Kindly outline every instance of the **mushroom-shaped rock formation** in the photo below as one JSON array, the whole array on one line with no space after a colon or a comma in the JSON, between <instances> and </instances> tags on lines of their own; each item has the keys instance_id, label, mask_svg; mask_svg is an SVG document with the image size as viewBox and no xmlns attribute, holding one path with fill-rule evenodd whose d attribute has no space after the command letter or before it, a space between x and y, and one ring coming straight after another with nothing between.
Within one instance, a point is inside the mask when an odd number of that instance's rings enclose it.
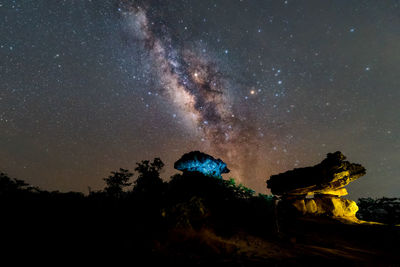
<instances>
[{"instance_id":1,"label":"mushroom-shaped rock formation","mask_svg":"<svg viewBox=\"0 0 400 267\"><path fill-rule=\"evenodd\" d=\"M276 175L271 176L267 183L267 187L270 188L272 193L276 195L285 195L298 196L314 194L327 194L339 196L347 195L346 189L343 187L367 173L366 172L365 168L359 164L354 164L344 160L347 158L340 152L338 151L334 153L328 153L327 158L317 165L311 167L299 168Z\"/></svg>"},{"instance_id":2,"label":"mushroom-shaped rock formation","mask_svg":"<svg viewBox=\"0 0 400 267\"><path fill-rule=\"evenodd\" d=\"M224 163L221 159L217 159L207 154L203 153L199 151L193 151L183 155L179 160L175 162L174 167L175 169L180 170L184 172L200 172L205 175L217 178L222 178L221 173L227 173L230 171L227 167L226 163Z\"/></svg>"},{"instance_id":3,"label":"mushroom-shaped rock formation","mask_svg":"<svg viewBox=\"0 0 400 267\"><path fill-rule=\"evenodd\" d=\"M359 210L355 202L347 199L341 198L341 196L347 195L347 191L344 187L353 181L366 174L366 171L363 166L345 161L346 157L341 152L337 152L328 154L326 159L316 165L311 167L299 168L276 175L271 176L267 182L267 186L273 194L280 196L284 202L290 202L298 210L304 214L325 214L334 217L343 218L353 221L357 221L355 214ZM312 198L306 198L306 196L315 196Z\"/></svg>"}]
</instances>

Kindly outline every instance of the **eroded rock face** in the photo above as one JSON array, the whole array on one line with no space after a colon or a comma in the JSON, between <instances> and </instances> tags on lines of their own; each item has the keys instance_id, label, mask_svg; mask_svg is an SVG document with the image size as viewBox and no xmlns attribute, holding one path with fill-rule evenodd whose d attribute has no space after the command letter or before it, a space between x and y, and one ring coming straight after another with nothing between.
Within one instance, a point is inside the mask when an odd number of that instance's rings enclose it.
<instances>
[{"instance_id":1,"label":"eroded rock face","mask_svg":"<svg viewBox=\"0 0 400 267\"><path fill-rule=\"evenodd\" d=\"M290 204L303 214L327 215L333 217L340 218L352 221L357 221L355 215L358 210L357 204L353 201L341 197L347 195L346 185L366 174L366 171L363 166L345 161L346 157L338 151L334 153L329 153L323 161L315 166L295 169L281 174L271 176L267 182L267 186L273 194L280 196L282 200ZM313 196L313 198L305 198L308 196Z\"/></svg>"}]
</instances>

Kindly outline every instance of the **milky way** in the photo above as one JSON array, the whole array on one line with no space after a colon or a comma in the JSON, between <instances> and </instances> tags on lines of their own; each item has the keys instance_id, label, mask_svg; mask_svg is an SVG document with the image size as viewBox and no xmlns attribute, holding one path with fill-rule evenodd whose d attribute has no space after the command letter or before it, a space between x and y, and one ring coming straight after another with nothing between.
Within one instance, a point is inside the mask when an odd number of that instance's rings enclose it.
<instances>
[{"instance_id":1,"label":"milky way","mask_svg":"<svg viewBox=\"0 0 400 267\"><path fill-rule=\"evenodd\" d=\"M104 177L120 167L133 170L136 162L160 157L166 165L162 177L166 180L174 174L173 164L184 153L198 149L225 161L232 172L224 175L224 179L232 177L258 192L268 193L265 182L270 176L295 168L316 165L327 153L339 150L352 162L359 162L368 169L366 176L349 186L350 198L365 197L398 197L400 181L399 156L400 146L399 91L400 55L400 6L398 0L378 1L339 1L301 0L297 1L231 0L145 0L67 1L40 0L36 1L1 1L0 9L0 170L43 189L87 192L88 186L96 190L104 188Z\"/></svg>"},{"instance_id":2,"label":"milky way","mask_svg":"<svg viewBox=\"0 0 400 267\"><path fill-rule=\"evenodd\" d=\"M175 47L171 40L169 30L163 25L162 29L158 30L162 35L158 36L152 29L153 22L149 21L145 7L131 5L124 5L122 15L127 27L127 34L131 34L134 39L139 40L148 53L151 62L159 80L162 94L178 108L185 119L188 127L199 134L205 145L201 148L220 156L232 166L233 172L239 180L245 178L249 179L253 173L251 168L245 168L256 163L256 157L257 147L252 140L253 131L251 126L235 116L232 106L232 100L229 96L229 83L224 74L219 71L216 63L201 55L187 48Z\"/></svg>"}]
</instances>

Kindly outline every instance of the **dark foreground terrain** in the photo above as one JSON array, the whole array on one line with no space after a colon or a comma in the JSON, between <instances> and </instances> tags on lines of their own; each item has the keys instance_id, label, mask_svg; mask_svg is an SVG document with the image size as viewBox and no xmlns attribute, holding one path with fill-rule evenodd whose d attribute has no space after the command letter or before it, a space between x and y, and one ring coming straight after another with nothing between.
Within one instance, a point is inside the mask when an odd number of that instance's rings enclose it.
<instances>
[{"instance_id":1,"label":"dark foreground terrain","mask_svg":"<svg viewBox=\"0 0 400 267\"><path fill-rule=\"evenodd\" d=\"M2 260L11 259L14 263L25 262L32 264L50 262L56 265L67 262L77 264L88 260L91 264L108 263L114 266L122 265L141 266L159 265L206 266L213 264L225 266L271 266L305 265L310 266L339 265L400 266L400 227L396 226L369 224L347 224L325 217L304 217L287 210L276 208L273 198L263 195L255 196L252 191L231 181L208 177L198 173L175 175L169 183L162 182L156 172L144 170L137 180L131 192L114 191L110 186L103 191L92 192L87 196L77 193L47 192L32 188L18 180L13 180L2 174L0 202L1 218L1 255Z\"/></svg>"}]
</instances>

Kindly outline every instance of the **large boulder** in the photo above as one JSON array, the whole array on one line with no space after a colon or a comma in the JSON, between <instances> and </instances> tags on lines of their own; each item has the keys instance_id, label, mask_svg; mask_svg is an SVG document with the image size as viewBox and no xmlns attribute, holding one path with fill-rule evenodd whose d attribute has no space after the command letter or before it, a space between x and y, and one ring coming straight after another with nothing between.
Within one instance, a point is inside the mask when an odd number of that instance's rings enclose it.
<instances>
[{"instance_id":1,"label":"large boulder","mask_svg":"<svg viewBox=\"0 0 400 267\"><path fill-rule=\"evenodd\" d=\"M351 163L349 161L345 161L346 157L339 151L327 154L327 158L317 165L311 167L299 168L276 175L272 175L267 182L267 186L273 194L280 195L303 196L313 194L328 194L336 196L342 196L347 194L345 187L346 185L364 175L366 172L365 168L359 164Z\"/></svg>"},{"instance_id":2,"label":"large boulder","mask_svg":"<svg viewBox=\"0 0 400 267\"><path fill-rule=\"evenodd\" d=\"M226 163L224 163L221 159L217 159L207 154L203 153L199 151L193 151L183 155L179 160L175 162L174 167L176 169L185 172L198 172L202 173L207 176L218 178L222 178L221 174L225 173L229 173L231 171L227 167Z\"/></svg>"},{"instance_id":3,"label":"large boulder","mask_svg":"<svg viewBox=\"0 0 400 267\"><path fill-rule=\"evenodd\" d=\"M282 202L294 207L299 212L304 215L324 215L353 222L359 222L355 215L358 210L357 204L353 201L340 197L347 195L346 185L364 175L367 172L363 166L345 161L345 157L340 151L333 153L329 153L323 161L315 166L295 169L281 174L271 176L267 182L267 186L273 194L280 196ZM306 198L310 196L313 198Z\"/></svg>"}]
</instances>

